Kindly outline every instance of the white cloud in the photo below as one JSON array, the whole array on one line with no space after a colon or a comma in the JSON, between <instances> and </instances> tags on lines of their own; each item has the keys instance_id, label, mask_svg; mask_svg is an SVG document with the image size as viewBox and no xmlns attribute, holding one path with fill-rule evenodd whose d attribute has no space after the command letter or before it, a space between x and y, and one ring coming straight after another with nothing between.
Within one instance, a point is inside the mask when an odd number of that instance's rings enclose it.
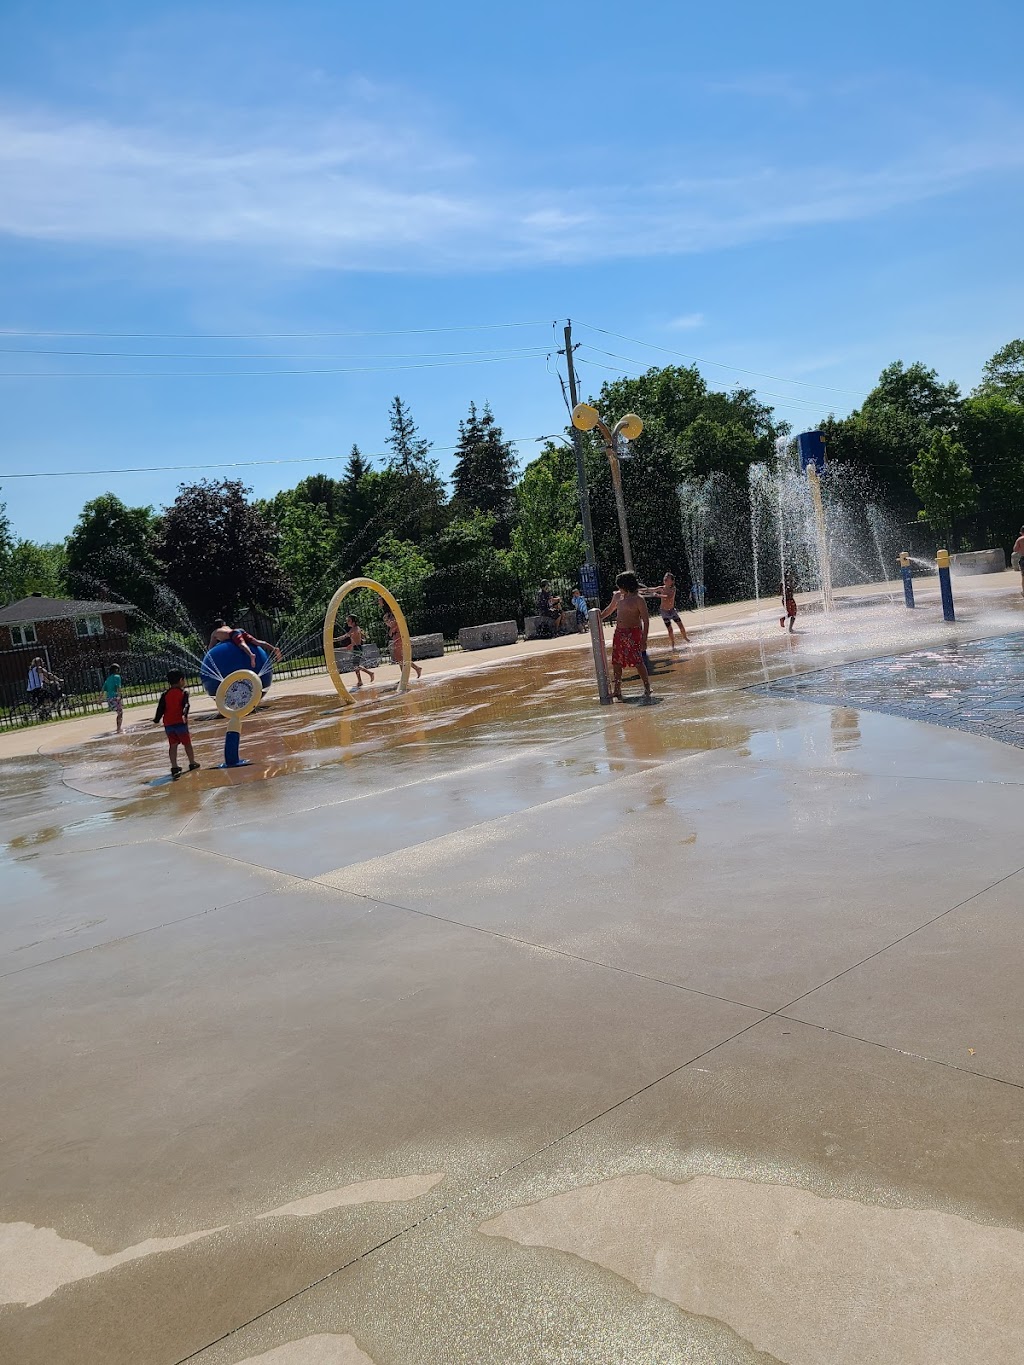
<instances>
[{"instance_id":1,"label":"white cloud","mask_svg":"<svg viewBox=\"0 0 1024 1365\"><path fill-rule=\"evenodd\" d=\"M698 312L693 312L676 317L665 324L668 329L675 330L692 330L702 327L705 322L705 314Z\"/></svg>"},{"instance_id":2,"label":"white cloud","mask_svg":"<svg viewBox=\"0 0 1024 1365\"><path fill-rule=\"evenodd\" d=\"M1005 123L1002 137L936 138L931 144L904 150L906 158L867 168L746 164L716 176L687 175L647 185L622 177L613 191L567 182L552 188L517 183L501 156L473 158L428 130L361 112L317 124L280 121L240 131L223 117L198 131L154 129L15 111L0 115L0 233L24 238L120 248L232 251L299 268L456 270L696 252L733 246L805 227L867 217L961 188L979 175L1021 166L1024 144ZM695 314L675 321L678 328L700 325ZM670 166L682 156L668 152L660 160Z\"/></svg>"}]
</instances>

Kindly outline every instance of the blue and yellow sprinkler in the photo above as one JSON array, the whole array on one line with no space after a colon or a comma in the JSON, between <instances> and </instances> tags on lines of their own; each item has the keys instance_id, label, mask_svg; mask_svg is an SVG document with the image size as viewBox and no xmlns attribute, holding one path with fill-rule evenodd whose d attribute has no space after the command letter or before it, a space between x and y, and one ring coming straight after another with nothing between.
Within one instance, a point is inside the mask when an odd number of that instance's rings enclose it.
<instances>
[{"instance_id":1,"label":"blue and yellow sprinkler","mask_svg":"<svg viewBox=\"0 0 1024 1365\"><path fill-rule=\"evenodd\" d=\"M241 722L259 703L263 696L263 685L259 675L249 669L237 669L224 678L219 685L215 697L215 702L219 711L229 722L225 735L223 768L231 768L247 765L248 761L239 757Z\"/></svg>"}]
</instances>

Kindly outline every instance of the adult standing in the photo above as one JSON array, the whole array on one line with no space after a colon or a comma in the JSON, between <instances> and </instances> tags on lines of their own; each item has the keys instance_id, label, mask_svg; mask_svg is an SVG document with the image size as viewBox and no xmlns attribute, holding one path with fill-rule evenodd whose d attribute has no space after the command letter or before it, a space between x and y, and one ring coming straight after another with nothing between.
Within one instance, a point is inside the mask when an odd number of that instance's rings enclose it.
<instances>
[{"instance_id":1,"label":"adult standing","mask_svg":"<svg viewBox=\"0 0 1024 1365\"><path fill-rule=\"evenodd\" d=\"M1011 557L1011 565L1013 562L1013 555L1017 555L1017 567L1021 574L1021 587L1022 595L1024 595L1024 527L1022 527L1019 535L1014 544Z\"/></svg>"},{"instance_id":2,"label":"adult standing","mask_svg":"<svg viewBox=\"0 0 1024 1365\"><path fill-rule=\"evenodd\" d=\"M57 680L54 674L47 669L41 656L35 656L30 663L27 678L27 694L33 705L37 707L41 705L45 699L48 686L55 684Z\"/></svg>"},{"instance_id":3,"label":"adult standing","mask_svg":"<svg viewBox=\"0 0 1024 1365\"><path fill-rule=\"evenodd\" d=\"M561 597L552 594L550 581L545 580L541 582L537 597L537 614L550 622L551 633L552 637L558 636L563 626L564 620Z\"/></svg>"}]
</instances>

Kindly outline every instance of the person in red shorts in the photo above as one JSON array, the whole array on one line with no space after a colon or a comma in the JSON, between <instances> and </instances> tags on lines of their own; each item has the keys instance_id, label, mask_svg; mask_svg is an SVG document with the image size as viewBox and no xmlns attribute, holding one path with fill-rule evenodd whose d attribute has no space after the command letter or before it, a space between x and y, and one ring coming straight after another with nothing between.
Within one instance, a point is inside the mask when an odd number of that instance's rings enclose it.
<instances>
[{"instance_id":1,"label":"person in red shorts","mask_svg":"<svg viewBox=\"0 0 1024 1365\"><path fill-rule=\"evenodd\" d=\"M789 634L794 632L797 613L797 604L795 599L796 579L792 571L787 569L780 587L780 595L783 602L785 615L780 616L780 628L784 628L788 617L789 625Z\"/></svg>"},{"instance_id":2,"label":"person in red shorts","mask_svg":"<svg viewBox=\"0 0 1024 1365\"><path fill-rule=\"evenodd\" d=\"M168 743L172 779L177 779L182 770L177 761L179 744L183 746L189 761L189 772L197 769L201 766L195 759L187 720L189 709L189 693L182 685L183 675L179 670L172 670L167 673L168 688L160 695L153 723L158 724L162 719Z\"/></svg>"},{"instance_id":3,"label":"person in red shorts","mask_svg":"<svg viewBox=\"0 0 1024 1365\"><path fill-rule=\"evenodd\" d=\"M634 572L619 573L616 582L617 590L608 606L601 612L603 620L615 615L616 621L612 646L613 682L613 697L622 702L621 683L623 667L636 668L643 684L645 701L651 698L649 674L644 660L649 627L649 613L646 603L639 594L639 582Z\"/></svg>"}]
</instances>

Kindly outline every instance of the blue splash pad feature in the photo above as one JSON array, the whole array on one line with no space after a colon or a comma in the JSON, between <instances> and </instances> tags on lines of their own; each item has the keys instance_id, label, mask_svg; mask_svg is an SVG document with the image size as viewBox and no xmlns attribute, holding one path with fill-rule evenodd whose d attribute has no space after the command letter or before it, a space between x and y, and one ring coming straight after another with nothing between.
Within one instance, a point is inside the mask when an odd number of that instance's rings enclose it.
<instances>
[{"instance_id":1,"label":"blue splash pad feature","mask_svg":"<svg viewBox=\"0 0 1024 1365\"><path fill-rule=\"evenodd\" d=\"M247 669L251 667L248 656L243 649L227 640L214 646L204 655L200 669L200 679L208 695L214 697L221 681L231 673L239 669ZM259 675L264 691L270 687L272 680L272 662L265 650L258 646L252 646L256 661L255 671Z\"/></svg>"}]
</instances>

